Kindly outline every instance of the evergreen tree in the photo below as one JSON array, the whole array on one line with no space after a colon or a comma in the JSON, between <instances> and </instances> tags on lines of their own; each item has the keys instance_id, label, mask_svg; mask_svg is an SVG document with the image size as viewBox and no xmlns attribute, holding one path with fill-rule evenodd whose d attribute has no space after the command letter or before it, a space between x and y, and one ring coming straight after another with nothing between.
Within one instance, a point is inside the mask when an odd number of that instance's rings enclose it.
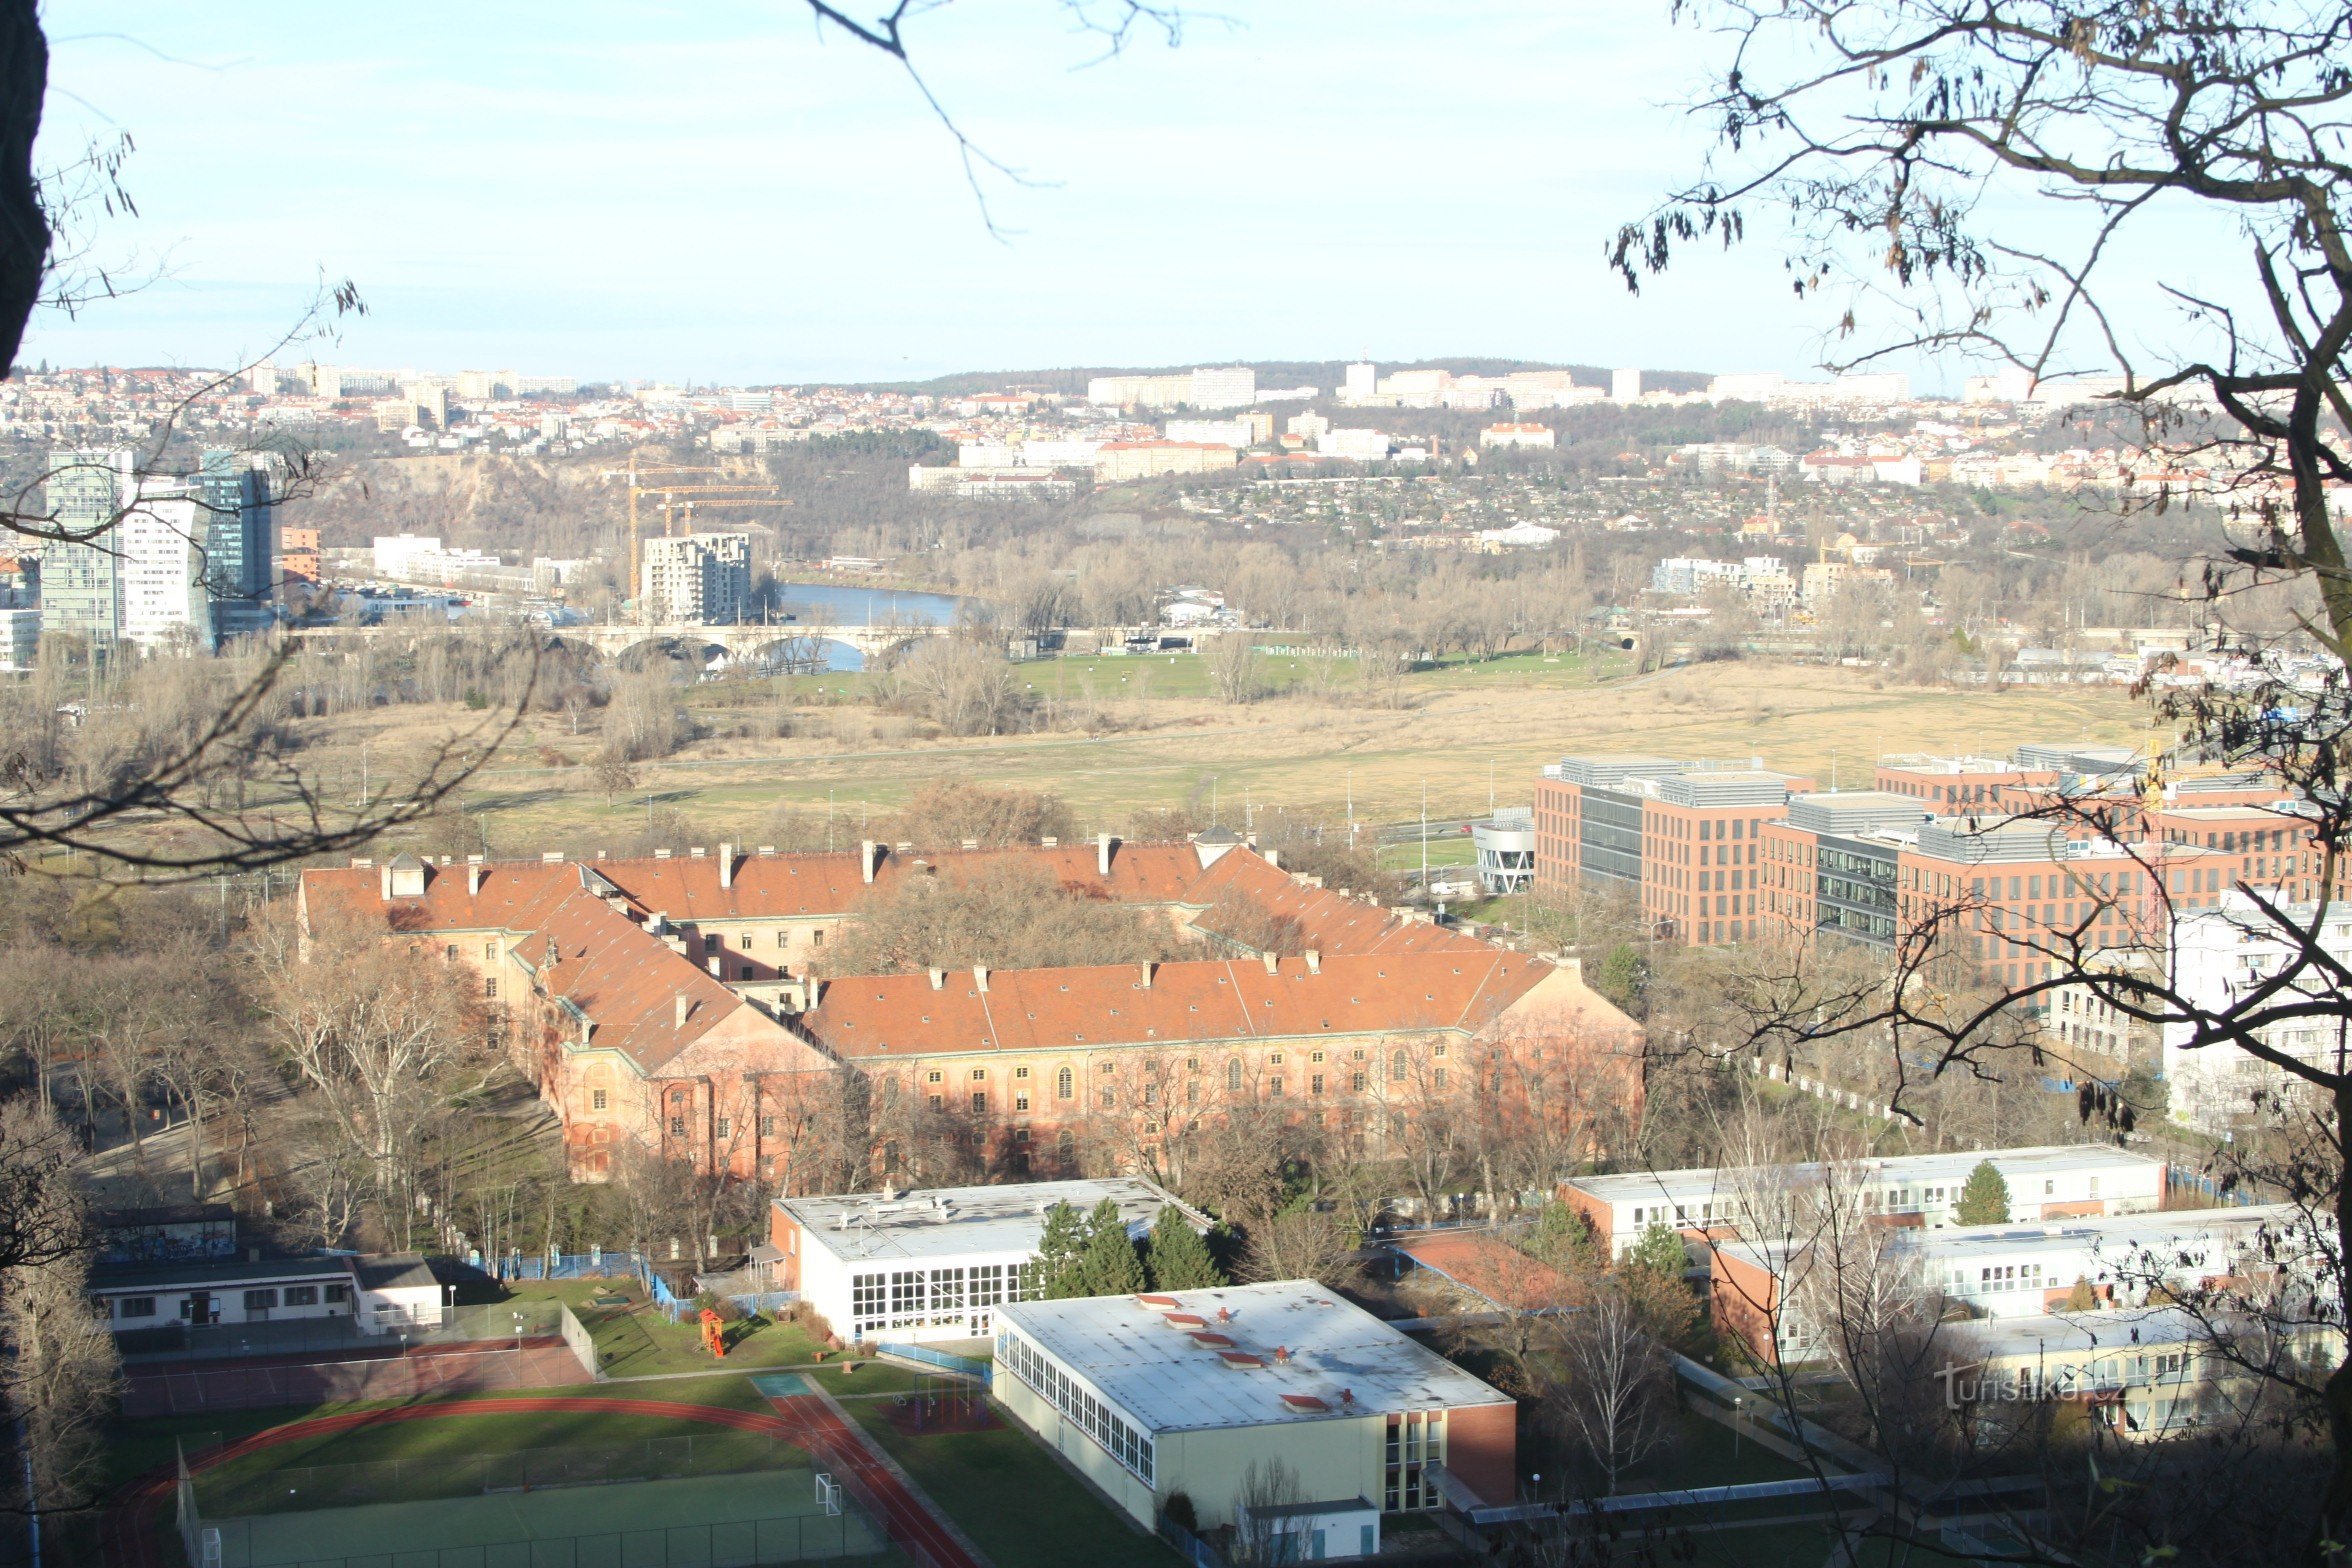
<instances>
[{"instance_id":1,"label":"evergreen tree","mask_svg":"<svg viewBox=\"0 0 2352 1568\"><path fill-rule=\"evenodd\" d=\"M2005 1224L2010 1221L2010 1194L2004 1179L1990 1160L1984 1160L1973 1169L1962 1190L1954 1212L1955 1222L1961 1225Z\"/></svg>"},{"instance_id":2,"label":"evergreen tree","mask_svg":"<svg viewBox=\"0 0 2352 1568\"><path fill-rule=\"evenodd\" d=\"M1529 1255L1571 1278L1586 1279L1600 1272L1604 1262L1599 1241L1587 1216L1562 1200L1552 1199L1544 1203L1523 1248Z\"/></svg>"},{"instance_id":3,"label":"evergreen tree","mask_svg":"<svg viewBox=\"0 0 2352 1568\"><path fill-rule=\"evenodd\" d=\"M1152 1289L1163 1291L1209 1288L1226 1283L1204 1239L1195 1232L1175 1205L1164 1206L1156 1220L1147 1244L1146 1263Z\"/></svg>"},{"instance_id":4,"label":"evergreen tree","mask_svg":"<svg viewBox=\"0 0 2352 1568\"><path fill-rule=\"evenodd\" d=\"M1132 1294L1146 1288L1144 1268L1115 1201L1107 1197L1096 1207L1087 1223L1082 1253L1077 1268L1077 1288L1067 1293L1075 1295L1100 1296Z\"/></svg>"},{"instance_id":5,"label":"evergreen tree","mask_svg":"<svg viewBox=\"0 0 2352 1568\"><path fill-rule=\"evenodd\" d=\"M1624 1267L1643 1269L1667 1279L1680 1280L1689 1266L1688 1252L1679 1233L1664 1221L1651 1221L1624 1259Z\"/></svg>"},{"instance_id":6,"label":"evergreen tree","mask_svg":"<svg viewBox=\"0 0 2352 1568\"><path fill-rule=\"evenodd\" d=\"M1085 1294L1080 1277L1086 1240L1079 1212L1067 1202L1057 1202L1048 1208L1037 1255L1029 1266L1030 1277L1023 1293L1030 1299L1056 1299Z\"/></svg>"}]
</instances>

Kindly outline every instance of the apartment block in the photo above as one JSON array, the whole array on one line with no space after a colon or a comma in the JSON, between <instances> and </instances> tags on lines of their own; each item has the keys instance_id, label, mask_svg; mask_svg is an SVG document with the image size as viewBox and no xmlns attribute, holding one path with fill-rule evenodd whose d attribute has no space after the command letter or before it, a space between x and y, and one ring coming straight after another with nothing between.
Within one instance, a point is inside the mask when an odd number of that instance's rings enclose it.
<instances>
[{"instance_id":1,"label":"apartment block","mask_svg":"<svg viewBox=\"0 0 2352 1568\"><path fill-rule=\"evenodd\" d=\"M653 624L718 625L735 623L743 619L750 592L749 536L741 533L699 533L645 540L642 566L641 615Z\"/></svg>"}]
</instances>

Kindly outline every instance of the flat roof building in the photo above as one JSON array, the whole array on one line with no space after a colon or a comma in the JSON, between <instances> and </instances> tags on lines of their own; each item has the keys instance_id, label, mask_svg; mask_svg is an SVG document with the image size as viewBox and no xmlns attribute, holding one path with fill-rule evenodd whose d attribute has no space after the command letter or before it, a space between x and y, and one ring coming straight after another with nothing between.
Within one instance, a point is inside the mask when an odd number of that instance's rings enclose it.
<instances>
[{"instance_id":1,"label":"flat roof building","mask_svg":"<svg viewBox=\"0 0 2352 1568\"><path fill-rule=\"evenodd\" d=\"M1204 1528L1230 1523L1245 1476L1263 1461L1279 1460L1296 1473L1302 1497L1336 1515L1352 1502L1386 1514L1434 1509L1447 1491L1502 1503L1516 1496L1515 1401L1315 1282L1290 1281L1175 1293L1018 1303L998 1312L993 1390L1009 1413L1068 1460L1140 1523L1153 1524L1173 1494L1185 1493Z\"/></svg>"},{"instance_id":2,"label":"flat roof building","mask_svg":"<svg viewBox=\"0 0 2352 1568\"><path fill-rule=\"evenodd\" d=\"M777 1199L771 1203L768 1262L778 1288L797 1290L845 1342L883 1337L909 1341L986 1338L1002 1305L1021 1300L1024 1269L1037 1255L1048 1209L1065 1202L1084 1216L1107 1198L1116 1204L1131 1236L1141 1238L1166 1207L1175 1206L1197 1229L1206 1230L1210 1221L1163 1189L1142 1178L1114 1177L911 1191Z\"/></svg>"}]
</instances>

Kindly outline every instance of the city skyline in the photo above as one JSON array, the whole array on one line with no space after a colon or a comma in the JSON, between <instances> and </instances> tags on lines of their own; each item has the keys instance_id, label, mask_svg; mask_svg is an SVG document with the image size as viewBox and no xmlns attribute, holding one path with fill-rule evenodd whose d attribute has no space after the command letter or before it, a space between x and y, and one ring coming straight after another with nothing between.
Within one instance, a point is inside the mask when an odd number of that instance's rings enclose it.
<instances>
[{"instance_id":1,"label":"city skyline","mask_svg":"<svg viewBox=\"0 0 2352 1568\"><path fill-rule=\"evenodd\" d=\"M125 298L35 322L28 357L72 364L235 364L260 355L296 319L321 278L354 280L371 310L310 351L341 363L512 364L605 379L746 383L915 379L957 371L1370 357L1391 363L1476 354L1664 370L1810 372L1835 314L1793 300L1772 249L1700 256L1631 297L1601 260L1606 235L1702 164L1700 128L1668 100L1697 80L1655 71L1664 44L1694 58L1704 40L1647 12L1569 19L1534 4L1486 7L1477 29L1388 6L1307 5L1190 26L1179 49L1142 37L1111 61L1053 16L942 11L923 19L928 80L980 146L1036 183L981 174L985 218L948 136L892 63L779 7L721 6L663 18L659 40L621 7L583 7L558 39L513 18L478 13L419 29L364 15L255 8L241 32L98 0L60 6L44 157L65 159L88 139L129 132L139 145L123 174L140 214L98 228L95 253L153 281ZM1932 386L1964 372L1903 364Z\"/></svg>"}]
</instances>

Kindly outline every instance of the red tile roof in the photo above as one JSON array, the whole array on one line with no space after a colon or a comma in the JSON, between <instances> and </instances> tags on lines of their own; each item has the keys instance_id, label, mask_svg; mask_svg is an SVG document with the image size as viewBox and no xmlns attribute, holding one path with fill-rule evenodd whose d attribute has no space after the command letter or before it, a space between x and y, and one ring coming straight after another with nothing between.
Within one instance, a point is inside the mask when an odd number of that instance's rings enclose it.
<instances>
[{"instance_id":1,"label":"red tile roof","mask_svg":"<svg viewBox=\"0 0 2352 1568\"><path fill-rule=\"evenodd\" d=\"M1400 1249L1422 1266L1432 1270L1500 1308L1519 1311L1535 1311L1569 1305L1575 1289L1571 1281L1547 1265L1493 1237L1475 1233L1458 1233L1413 1240Z\"/></svg>"},{"instance_id":2,"label":"red tile roof","mask_svg":"<svg viewBox=\"0 0 2352 1568\"><path fill-rule=\"evenodd\" d=\"M1553 970L1541 962L1481 945L1479 952L1322 957L1316 973L1299 957L1283 959L1273 974L1257 959L1164 962L1153 966L1148 986L1138 964L990 972L985 992L973 970L951 970L936 990L928 974L846 977L829 982L799 1023L813 1038L840 1057L865 1058L988 1051L1024 1051L1441 1030L1478 1031Z\"/></svg>"}]
</instances>

